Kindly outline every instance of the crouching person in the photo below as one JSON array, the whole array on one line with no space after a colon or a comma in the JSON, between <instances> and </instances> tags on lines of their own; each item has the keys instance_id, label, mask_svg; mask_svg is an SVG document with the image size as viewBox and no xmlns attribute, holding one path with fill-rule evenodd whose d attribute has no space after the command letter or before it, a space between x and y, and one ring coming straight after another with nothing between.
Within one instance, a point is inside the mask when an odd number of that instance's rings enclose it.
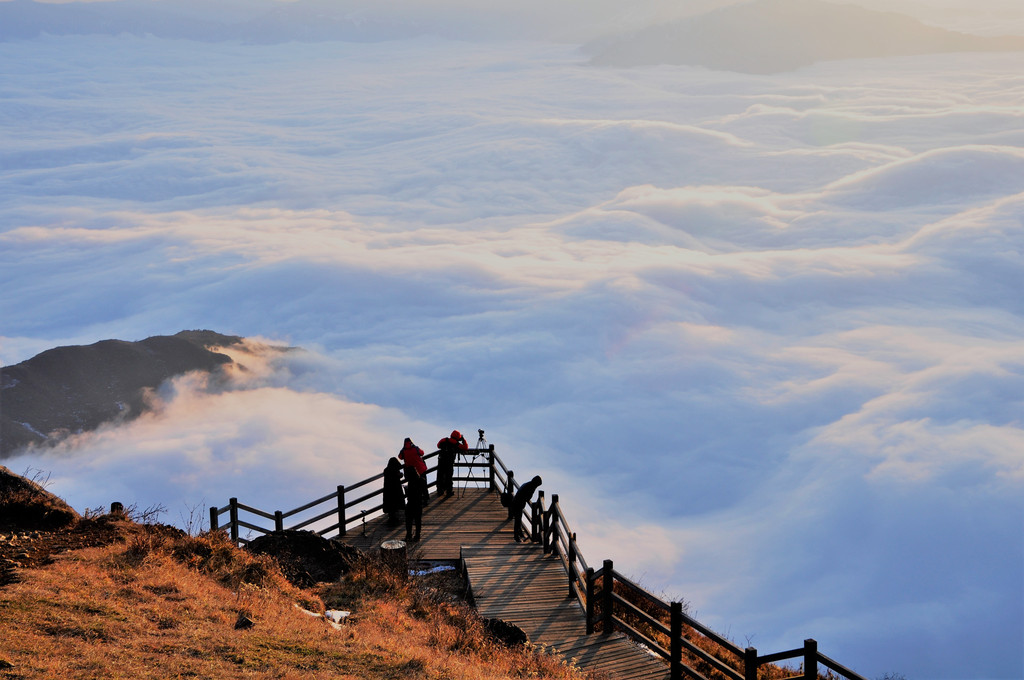
<instances>
[{"instance_id":1,"label":"crouching person","mask_svg":"<svg viewBox=\"0 0 1024 680\"><path fill-rule=\"evenodd\" d=\"M525 532L522 525L523 514L527 505L529 504L534 493L542 485L542 478L536 475L532 480L522 485L516 493L511 502L511 506L514 522L514 540L517 542L529 542L530 538L529 533Z\"/></svg>"}]
</instances>

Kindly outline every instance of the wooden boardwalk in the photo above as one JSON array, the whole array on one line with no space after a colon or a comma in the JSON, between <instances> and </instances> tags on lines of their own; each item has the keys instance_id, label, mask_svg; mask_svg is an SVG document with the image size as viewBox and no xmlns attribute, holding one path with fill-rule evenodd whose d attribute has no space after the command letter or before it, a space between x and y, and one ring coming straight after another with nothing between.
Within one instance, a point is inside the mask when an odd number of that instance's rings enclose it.
<instances>
[{"instance_id":1,"label":"wooden boardwalk","mask_svg":"<svg viewBox=\"0 0 1024 680\"><path fill-rule=\"evenodd\" d=\"M585 613L577 600L569 597L567 576L560 560L553 555L545 555L539 544L517 544L512 539L512 523L496 494L483 490L469 489L451 498L435 499L424 509L420 542L409 544L410 559L423 560L462 560L475 606L482 617L502 619L523 629L533 643L545 645L553 653L583 669L605 672L609 677L630 680L663 680L669 677L668 664L637 645L620 633L587 635ZM366 523L359 532L350 530L345 538L347 542L363 549L371 549L390 539L405 539L405 526L389 528L381 517Z\"/></svg>"},{"instance_id":2,"label":"wooden boardwalk","mask_svg":"<svg viewBox=\"0 0 1024 680\"><path fill-rule=\"evenodd\" d=\"M409 556L413 560L441 560L458 561L461 557L461 548L465 545L502 545L512 543L512 522L508 517L508 510L501 506L497 494L483 489L460 489L454 497L437 498L432 494L429 504L424 508L420 542L408 544ZM367 522L359 529L350 529L343 541L364 550L376 549L382 542L393 539L405 540L405 524L392 528L387 527L385 518L381 517Z\"/></svg>"},{"instance_id":3,"label":"wooden boardwalk","mask_svg":"<svg viewBox=\"0 0 1024 680\"><path fill-rule=\"evenodd\" d=\"M587 670L600 670L615 678L630 679L667 679L670 675L668 665L629 640L621 633L587 635L585 614L579 602L568 594L567 576L560 560L552 555L544 555L540 545L511 543L504 545L465 546L462 551L475 607L484 618L498 618L515 624L524 630L532 642L544 644L553 653Z\"/></svg>"},{"instance_id":4,"label":"wooden boardwalk","mask_svg":"<svg viewBox=\"0 0 1024 680\"><path fill-rule=\"evenodd\" d=\"M555 552L546 556L537 544L515 544L512 540L512 524L496 493L477 488L462 490L451 498L432 498L423 515L421 541L408 544L409 559L420 564L441 561L463 565L477 607L483 615L519 625L536 644L547 646L582 668L597 671L614 678L678 679L702 676L688 664L709 664L724 676L737 680L758 675L759 668L790 659L802 659L808 676L813 678L820 664L850 680L867 679L819 652L815 639L805 639L803 648L760 655L754 647L743 648L687 615L682 602L668 602L642 588L614 569L613 561L606 559L595 573L581 555L578 544L555 494L550 495L550 506L540 501L545 535ZM265 535L278 531L314 530L322 536L332 535L365 550L374 550L387 540L404 539L406 527L387 527L383 516L366 522L365 516L380 512L383 472L346 486L293 509L269 512L231 499L225 507L210 507L210 530L224 530L236 544L246 545L254 532ZM515 491L518 487L513 474L491 446L479 446L468 451L472 459L457 461L455 481ZM579 587L596 592L600 614L610 619L609 630L627 631L631 639L620 633L585 635L586 617L576 598L570 594L563 560L577 576ZM697 633L734 658L725 662L688 642ZM663 656L657 656L631 641L644 640ZM656 612L650 615L630 602L647 602ZM645 636L649 626L658 632L653 639ZM424 455L424 461L433 460L439 452Z\"/></svg>"}]
</instances>

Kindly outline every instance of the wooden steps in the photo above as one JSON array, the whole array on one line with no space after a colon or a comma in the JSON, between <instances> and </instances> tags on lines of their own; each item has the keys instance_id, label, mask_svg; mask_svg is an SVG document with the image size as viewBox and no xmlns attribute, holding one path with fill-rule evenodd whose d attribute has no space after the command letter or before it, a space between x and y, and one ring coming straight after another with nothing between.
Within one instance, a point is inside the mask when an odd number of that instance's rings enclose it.
<instances>
[{"instance_id":1,"label":"wooden steps","mask_svg":"<svg viewBox=\"0 0 1024 680\"><path fill-rule=\"evenodd\" d=\"M621 634L586 634L585 612L576 599L568 595L568 579L560 560L552 555L544 555L539 545L509 543L504 545L463 546L462 555L471 592L477 611L485 618L498 618L521 627L533 643L543 645L565 660L585 669L604 671L614 678L663 680L669 677L668 666Z\"/></svg>"},{"instance_id":2,"label":"wooden steps","mask_svg":"<svg viewBox=\"0 0 1024 680\"><path fill-rule=\"evenodd\" d=\"M517 544L512 539L512 523L495 493L482 489L458 490L457 496L432 499L424 509L420 542L409 544L409 555L412 560L462 560L475 605L482 617L503 619L522 628L534 644L543 645L557 655L583 669L603 671L612 677L628 680L666 680L669 676L668 665L619 633L586 635L585 612L577 600L568 595L568 578L560 560L552 555L545 555L538 544ZM383 517L366 522L359 530L350 530L345 537L346 542L365 550L374 549L387 539L405 540L405 525L389 529Z\"/></svg>"}]
</instances>

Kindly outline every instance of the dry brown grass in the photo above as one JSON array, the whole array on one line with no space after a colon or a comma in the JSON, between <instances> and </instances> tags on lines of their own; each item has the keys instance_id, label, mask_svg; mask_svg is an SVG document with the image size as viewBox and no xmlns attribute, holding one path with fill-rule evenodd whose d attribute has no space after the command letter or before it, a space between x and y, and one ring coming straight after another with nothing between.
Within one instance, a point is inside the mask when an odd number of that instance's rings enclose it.
<instances>
[{"instance_id":1,"label":"dry brown grass","mask_svg":"<svg viewBox=\"0 0 1024 680\"><path fill-rule=\"evenodd\" d=\"M289 586L271 560L241 552L220 536L190 537L146 530L129 538L126 543L65 553L48 567L20 572L20 581L0 588L0 678L274 678L447 679L550 678L579 680L585 677L549 656L526 649L509 649L487 638L473 611L443 590L420 587L368 560L342 581L314 593ZM339 631L295 608L296 603L315 611L323 611L323 597L331 607L352 610L352 622ZM243 631L234 627L242 614L256 623Z\"/></svg>"},{"instance_id":2,"label":"dry brown grass","mask_svg":"<svg viewBox=\"0 0 1024 680\"><path fill-rule=\"evenodd\" d=\"M10 527L22 529L53 529L68 526L78 520L79 516L67 503L44 489L45 479L30 479L13 473L7 468L0 465L0 530Z\"/></svg>"}]
</instances>

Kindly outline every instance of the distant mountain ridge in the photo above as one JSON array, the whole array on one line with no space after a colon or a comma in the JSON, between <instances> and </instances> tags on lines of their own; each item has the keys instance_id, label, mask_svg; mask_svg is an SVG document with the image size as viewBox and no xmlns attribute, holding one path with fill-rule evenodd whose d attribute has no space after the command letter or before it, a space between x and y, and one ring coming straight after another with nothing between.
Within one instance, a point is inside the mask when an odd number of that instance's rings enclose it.
<instances>
[{"instance_id":1,"label":"distant mountain ridge","mask_svg":"<svg viewBox=\"0 0 1024 680\"><path fill-rule=\"evenodd\" d=\"M155 336L136 342L105 340L86 346L64 346L45 351L21 363L0 369L0 459L9 457L19 449L32 444L52 443L69 434L93 430L104 423L134 418L146 411L146 391L157 387L167 379L193 371L215 372L233 361L230 357L212 349L241 344L244 338L224 335L207 330L181 331L173 336Z\"/></svg>"},{"instance_id":2,"label":"distant mountain ridge","mask_svg":"<svg viewBox=\"0 0 1024 680\"><path fill-rule=\"evenodd\" d=\"M631 66L647 64L684 64L755 73L783 71L827 59L974 50L1021 50L1024 37L981 37L930 27L906 16L817 0L763 0L707 10L731 0L692 0L672 10L667 2L658 12L650 0L641 7L612 0L590 0L589 4L527 0L514 3L425 3L419 0L287 0L106 0L102 2L42 2L35 0L0 0L0 42L37 39L41 36L127 35L215 43L269 44L333 41L373 43L427 36L458 40L552 40L577 43L613 30L624 32L595 40L584 47L598 65ZM625 32L683 10L687 17L630 33ZM806 31L809 21L829 21L831 29Z\"/></svg>"},{"instance_id":3,"label":"distant mountain ridge","mask_svg":"<svg viewBox=\"0 0 1024 680\"><path fill-rule=\"evenodd\" d=\"M1024 51L1024 36L987 37L960 33L926 25L907 15L871 10L852 4L839 4L817 0L758 0L722 8L694 17L654 26L627 36L603 38L584 47L594 65L624 67L661 64L700 66L712 69L757 74L769 74L789 71L823 61L978 51Z\"/></svg>"}]
</instances>

